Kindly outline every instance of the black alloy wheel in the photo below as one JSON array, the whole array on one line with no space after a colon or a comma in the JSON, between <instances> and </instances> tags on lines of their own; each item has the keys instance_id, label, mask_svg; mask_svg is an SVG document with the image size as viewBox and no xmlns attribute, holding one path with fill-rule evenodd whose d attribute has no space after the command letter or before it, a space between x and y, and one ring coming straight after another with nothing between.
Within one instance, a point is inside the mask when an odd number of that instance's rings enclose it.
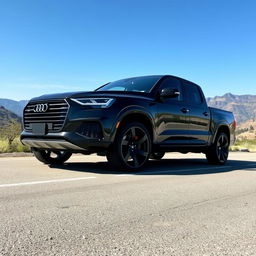
<instances>
[{"instance_id":1,"label":"black alloy wheel","mask_svg":"<svg viewBox=\"0 0 256 256\"><path fill-rule=\"evenodd\" d=\"M151 138L145 126L140 123L135 122L126 125L122 128L120 133L118 134L115 143L114 141L113 149L108 152L107 157L108 161L113 165L119 168L124 169L131 170L135 170L143 167L147 162L151 152Z\"/></svg>"},{"instance_id":2,"label":"black alloy wheel","mask_svg":"<svg viewBox=\"0 0 256 256\"><path fill-rule=\"evenodd\" d=\"M32 151L37 159L42 162L46 164L61 164L68 160L71 157L72 153L64 151L50 150L44 150L32 149Z\"/></svg>"},{"instance_id":3,"label":"black alloy wheel","mask_svg":"<svg viewBox=\"0 0 256 256\"><path fill-rule=\"evenodd\" d=\"M229 143L228 139L225 133L221 133L219 137L217 143L217 147L216 147L218 159L220 162L224 162L226 161L228 157L228 153Z\"/></svg>"},{"instance_id":4,"label":"black alloy wheel","mask_svg":"<svg viewBox=\"0 0 256 256\"><path fill-rule=\"evenodd\" d=\"M213 145L206 154L207 160L210 162L208 163L219 164L225 164L228 158L229 150L229 140L227 134L223 132L222 132L217 135L214 145L213 143Z\"/></svg>"}]
</instances>

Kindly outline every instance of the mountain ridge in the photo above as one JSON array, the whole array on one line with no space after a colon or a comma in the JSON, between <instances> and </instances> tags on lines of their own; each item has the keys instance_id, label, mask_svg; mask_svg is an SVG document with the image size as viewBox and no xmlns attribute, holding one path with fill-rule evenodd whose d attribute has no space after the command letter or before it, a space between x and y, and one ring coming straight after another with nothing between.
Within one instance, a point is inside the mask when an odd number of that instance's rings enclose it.
<instances>
[{"instance_id":1,"label":"mountain ridge","mask_svg":"<svg viewBox=\"0 0 256 256\"><path fill-rule=\"evenodd\" d=\"M208 106L222 109L233 112L239 126L243 124L242 123L246 122L250 120L256 121L256 95L250 94L240 95L236 95L231 93L227 93L222 96L209 97L206 99L207 101Z\"/></svg>"},{"instance_id":2,"label":"mountain ridge","mask_svg":"<svg viewBox=\"0 0 256 256\"><path fill-rule=\"evenodd\" d=\"M7 126L12 122L22 123L21 122L21 117L20 117L14 113L12 111L8 110L2 106L0 106L0 128L5 127L3 126Z\"/></svg>"},{"instance_id":3,"label":"mountain ridge","mask_svg":"<svg viewBox=\"0 0 256 256\"><path fill-rule=\"evenodd\" d=\"M20 100L18 101L10 99L2 98L0 98L0 106L2 106L6 109L14 113L20 117L22 117L23 113L23 110L28 101L29 100Z\"/></svg>"}]
</instances>

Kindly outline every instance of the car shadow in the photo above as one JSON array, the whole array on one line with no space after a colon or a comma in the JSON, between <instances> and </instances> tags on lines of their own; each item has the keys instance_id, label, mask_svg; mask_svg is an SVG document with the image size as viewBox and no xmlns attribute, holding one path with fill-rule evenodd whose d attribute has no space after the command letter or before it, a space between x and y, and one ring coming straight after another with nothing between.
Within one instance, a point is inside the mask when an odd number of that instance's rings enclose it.
<instances>
[{"instance_id":1,"label":"car shadow","mask_svg":"<svg viewBox=\"0 0 256 256\"><path fill-rule=\"evenodd\" d=\"M86 163L79 162L68 162L62 165L50 165L50 168L55 168L70 171L91 173L100 174L120 174L143 175L197 175L227 172L244 169L251 169L256 167L256 161L229 160L226 165L211 165L204 159L163 159L158 161L153 160L149 161L147 165L143 169L136 171L130 172L126 171L116 170L107 162L84 162Z\"/></svg>"}]
</instances>

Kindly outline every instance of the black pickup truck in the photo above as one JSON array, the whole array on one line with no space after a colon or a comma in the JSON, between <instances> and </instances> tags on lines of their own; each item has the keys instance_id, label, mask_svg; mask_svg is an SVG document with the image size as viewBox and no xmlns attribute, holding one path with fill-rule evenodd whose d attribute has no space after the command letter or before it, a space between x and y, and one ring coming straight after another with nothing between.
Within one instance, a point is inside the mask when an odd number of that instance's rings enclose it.
<instances>
[{"instance_id":1,"label":"black pickup truck","mask_svg":"<svg viewBox=\"0 0 256 256\"><path fill-rule=\"evenodd\" d=\"M101 155L105 155L110 163L119 169L135 170L144 166L149 159L161 159L166 152L179 152L184 153L193 152L204 153L209 162L215 164L223 164L227 161L230 145L234 143L235 137L236 122L232 113L226 111L208 107L203 93L200 87L194 83L178 77L167 75L157 75L128 78L108 83L91 92L79 92L45 95L31 99L25 108L23 120L24 129L21 135L21 140L23 144L30 146L36 158L46 164L60 164L68 160L72 153L79 153L88 154L97 153Z\"/></svg>"}]
</instances>

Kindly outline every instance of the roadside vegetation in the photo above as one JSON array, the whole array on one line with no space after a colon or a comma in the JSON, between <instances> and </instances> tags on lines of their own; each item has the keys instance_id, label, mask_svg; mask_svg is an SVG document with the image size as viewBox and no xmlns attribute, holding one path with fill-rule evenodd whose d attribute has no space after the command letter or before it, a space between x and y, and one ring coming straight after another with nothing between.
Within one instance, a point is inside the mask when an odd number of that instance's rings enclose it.
<instances>
[{"instance_id":1,"label":"roadside vegetation","mask_svg":"<svg viewBox=\"0 0 256 256\"><path fill-rule=\"evenodd\" d=\"M0 127L0 153L20 152L30 152L30 148L26 146L25 146L20 142L20 138L19 138L21 131L21 124L13 120L7 125Z\"/></svg>"},{"instance_id":2,"label":"roadside vegetation","mask_svg":"<svg viewBox=\"0 0 256 256\"><path fill-rule=\"evenodd\" d=\"M237 139L236 143L232 146L231 145L231 150L234 151L240 151L247 150L251 152L256 152L256 139Z\"/></svg>"},{"instance_id":3,"label":"roadside vegetation","mask_svg":"<svg viewBox=\"0 0 256 256\"><path fill-rule=\"evenodd\" d=\"M249 125L248 127L240 129L237 129L236 134L237 140L235 144L231 148L232 151L238 151L247 150L251 152L256 152L256 130L253 125Z\"/></svg>"}]
</instances>

